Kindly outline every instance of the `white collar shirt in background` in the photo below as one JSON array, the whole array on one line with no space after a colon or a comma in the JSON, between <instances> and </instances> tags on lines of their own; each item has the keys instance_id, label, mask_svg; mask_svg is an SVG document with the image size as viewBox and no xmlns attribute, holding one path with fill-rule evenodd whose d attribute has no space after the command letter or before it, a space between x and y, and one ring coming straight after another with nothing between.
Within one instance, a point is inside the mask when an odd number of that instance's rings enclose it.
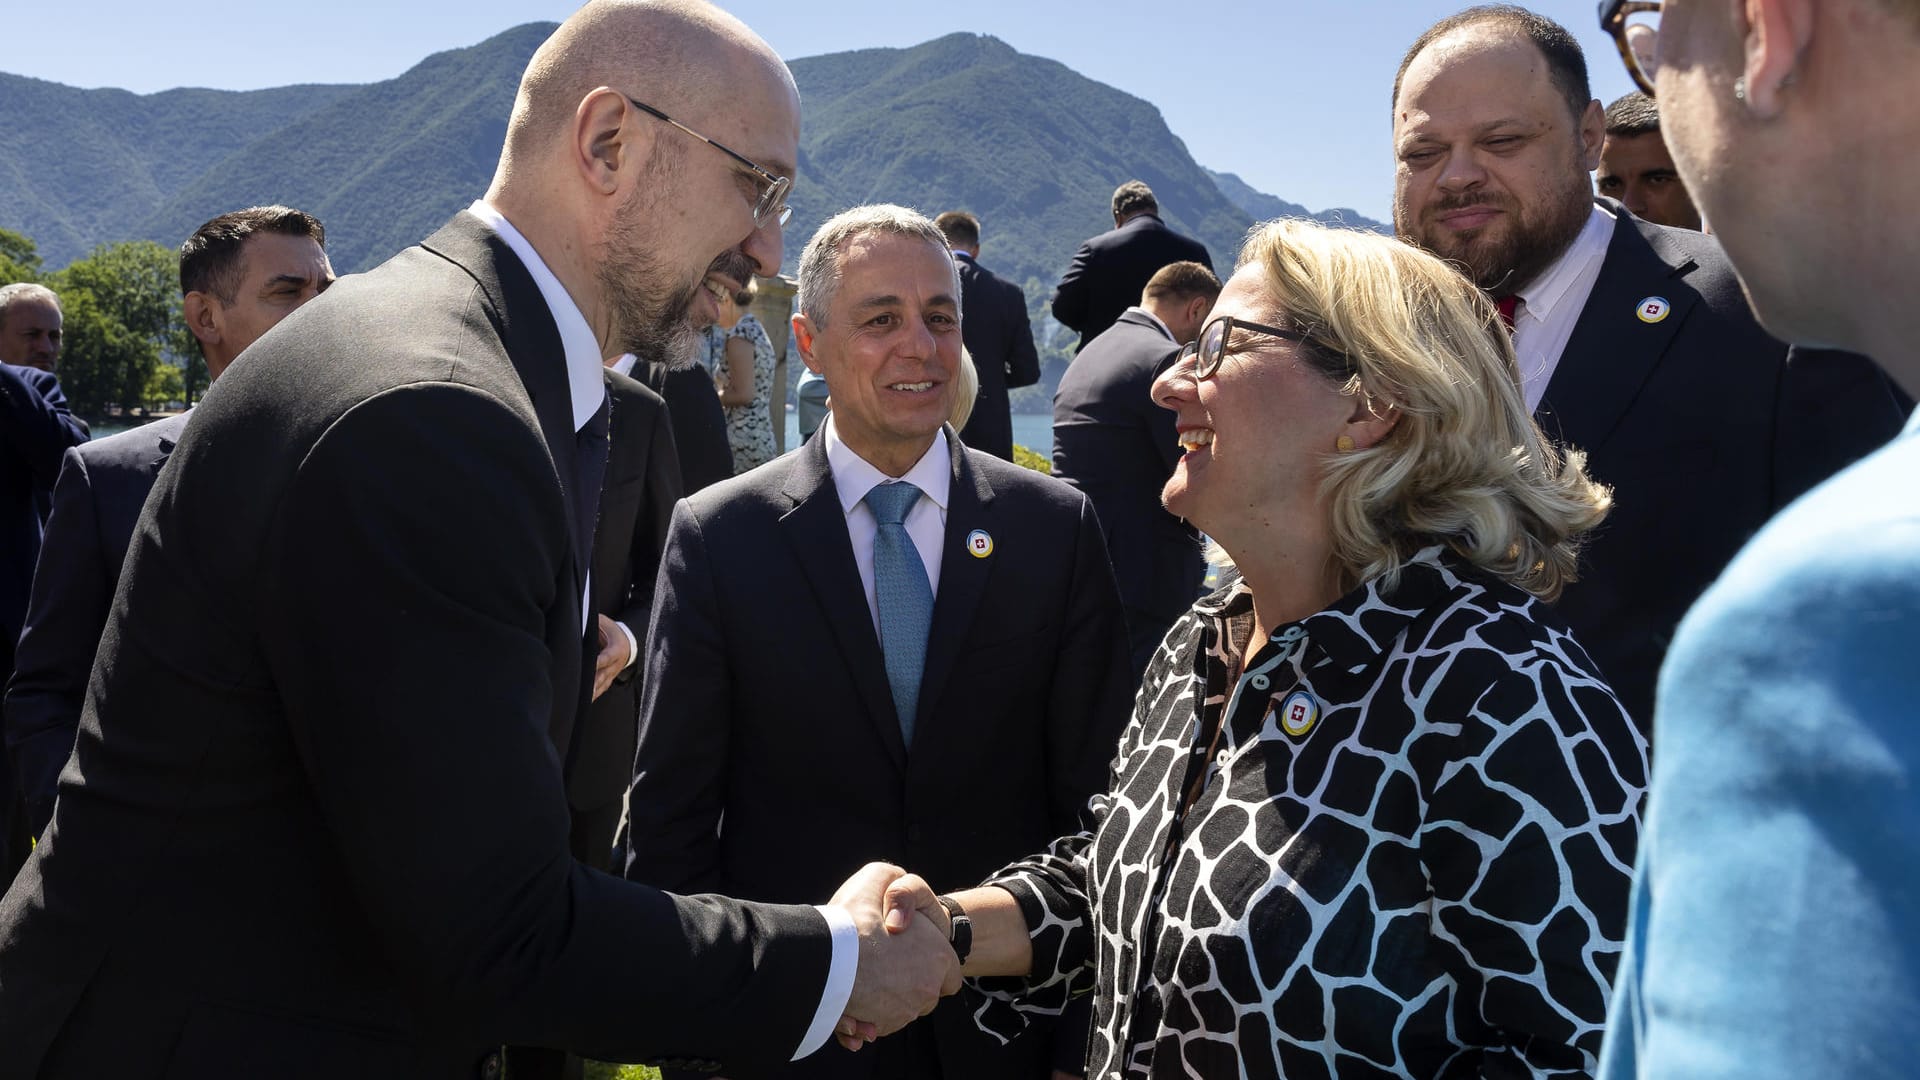
<instances>
[{"instance_id":1,"label":"white collar shirt in background","mask_svg":"<svg viewBox=\"0 0 1920 1080\"><path fill-rule=\"evenodd\" d=\"M1517 293L1521 302L1515 314L1514 341L1528 409L1537 409L1602 269L1617 219L1596 203L1583 228L1562 256Z\"/></svg>"}]
</instances>

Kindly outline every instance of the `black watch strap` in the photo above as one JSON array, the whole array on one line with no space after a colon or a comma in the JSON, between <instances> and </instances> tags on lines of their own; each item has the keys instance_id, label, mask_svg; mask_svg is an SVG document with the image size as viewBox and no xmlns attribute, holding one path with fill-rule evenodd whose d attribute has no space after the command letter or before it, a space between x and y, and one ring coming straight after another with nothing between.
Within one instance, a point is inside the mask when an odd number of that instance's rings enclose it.
<instances>
[{"instance_id":1,"label":"black watch strap","mask_svg":"<svg viewBox=\"0 0 1920 1080\"><path fill-rule=\"evenodd\" d=\"M972 942L971 920L957 900L950 896L942 895L936 898L946 911L949 918L949 942L955 953L958 961L964 964L970 952Z\"/></svg>"}]
</instances>

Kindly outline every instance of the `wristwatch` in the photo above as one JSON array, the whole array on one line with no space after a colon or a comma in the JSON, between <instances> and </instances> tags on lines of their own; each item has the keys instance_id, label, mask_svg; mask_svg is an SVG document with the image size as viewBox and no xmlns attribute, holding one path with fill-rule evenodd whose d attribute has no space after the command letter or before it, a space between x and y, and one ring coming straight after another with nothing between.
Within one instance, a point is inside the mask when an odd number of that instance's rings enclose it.
<instances>
[{"instance_id":1,"label":"wristwatch","mask_svg":"<svg viewBox=\"0 0 1920 1080\"><path fill-rule=\"evenodd\" d=\"M947 894L936 897L949 916L949 942L955 953L958 961L964 964L970 952L972 941L971 920L957 900Z\"/></svg>"}]
</instances>

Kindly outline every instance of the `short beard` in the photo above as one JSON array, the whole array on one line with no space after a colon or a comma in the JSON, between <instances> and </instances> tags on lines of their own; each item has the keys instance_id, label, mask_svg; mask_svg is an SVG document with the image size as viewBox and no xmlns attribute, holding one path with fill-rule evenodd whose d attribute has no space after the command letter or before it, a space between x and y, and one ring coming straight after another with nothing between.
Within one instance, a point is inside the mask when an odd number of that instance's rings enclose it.
<instances>
[{"instance_id":1,"label":"short beard","mask_svg":"<svg viewBox=\"0 0 1920 1080\"><path fill-rule=\"evenodd\" d=\"M671 285L672 275L652 252L653 242L647 231L641 194L637 193L616 214L596 276L616 323L614 339L622 351L633 353L640 362L659 362L672 369L695 363L699 334L689 320L700 282L678 287Z\"/></svg>"},{"instance_id":2,"label":"short beard","mask_svg":"<svg viewBox=\"0 0 1920 1080\"><path fill-rule=\"evenodd\" d=\"M1436 226L1422 232L1401 227L1397 230L1440 258L1451 261L1481 289L1497 297L1515 293L1530 284L1564 253L1581 231L1593 210L1590 183L1576 162L1567 185L1548 194L1544 204L1529 214L1509 194L1473 192L1436 201L1425 209L1424 218L1429 221L1442 212L1484 205L1504 211L1510 228L1499 241L1479 234L1462 237L1444 233Z\"/></svg>"}]
</instances>

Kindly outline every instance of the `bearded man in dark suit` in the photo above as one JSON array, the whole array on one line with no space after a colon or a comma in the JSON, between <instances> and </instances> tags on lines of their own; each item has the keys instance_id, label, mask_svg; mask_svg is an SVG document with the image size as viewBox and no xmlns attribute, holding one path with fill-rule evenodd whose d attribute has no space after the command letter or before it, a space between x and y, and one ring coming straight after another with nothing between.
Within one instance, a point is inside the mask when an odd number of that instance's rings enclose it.
<instances>
[{"instance_id":1,"label":"bearded man in dark suit","mask_svg":"<svg viewBox=\"0 0 1920 1080\"><path fill-rule=\"evenodd\" d=\"M562 761L590 687L589 548L606 457L604 355L676 353L690 338L707 266L731 248L768 271L780 262L784 196L797 154L798 96L778 56L735 19L705 3L595 0L576 12L534 56L521 84L497 173L485 196L426 241L292 313L213 386L161 475L137 526L48 833L0 906L0 1075L497 1077L500 1043L562 1048L600 1059L665 1061L753 1076L825 1042L843 1013L898 1027L958 980L950 949L926 921L885 932L878 893L897 868L865 869L822 909L672 896L598 873L570 858Z\"/></svg>"},{"instance_id":2,"label":"bearded man in dark suit","mask_svg":"<svg viewBox=\"0 0 1920 1080\"><path fill-rule=\"evenodd\" d=\"M1144 182L1131 180L1117 187L1110 202L1115 228L1088 240L1079 248L1052 296L1051 309L1056 320L1081 334L1076 353L1111 326L1125 309L1136 303L1143 288L1157 270L1176 261L1194 261L1213 269L1206 246L1169 228L1162 219L1156 197Z\"/></svg>"},{"instance_id":3,"label":"bearded man in dark suit","mask_svg":"<svg viewBox=\"0 0 1920 1080\"><path fill-rule=\"evenodd\" d=\"M1493 297L1511 327L1525 393L1544 430L1565 447L1586 451L1589 474L1614 488L1614 509L1582 558L1580 578L1556 604L1637 722L1649 730L1656 675L1679 619L1750 535L1791 500L1898 432L1911 403L1869 359L1848 354L1797 355L1758 326L1717 239L1640 221L1613 200L1593 198L1590 176L1604 140L1604 111L1589 93L1585 61L1576 40L1560 25L1519 7L1470 8L1431 27L1407 52L1393 89L1398 234L1458 264Z\"/></svg>"},{"instance_id":4,"label":"bearded man in dark suit","mask_svg":"<svg viewBox=\"0 0 1920 1080\"><path fill-rule=\"evenodd\" d=\"M1100 786L1128 708L1121 613L1097 522L1086 498L1066 485L962 445L947 426L962 350L960 288L942 235L926 218L897 206L851 209L822 225L800 260L795 342L809 369L825 375L834 406L826 423L799 451L684 500L675 511L650 631L639 750L630 802L628 877L669 888L777 900L809 895L865 857L930 868L928 880L967 885L1077 823L1087 797ZM829 1049L784 1073L794 1077L1046 1077L1054 1059L1046 1037L1026 1037L1004 1048L977 1028L964 1001L949 1002L899 1036L854 1057ZM1085 1029L1069 1037L1075 1060L1084 1055Z\"/></svg>"},{"instance_id":5,"label":"bearded man in dark suit","mask_svg":"<svg viewBox=\"0 0 1920 1080\"><path fill-rule=\"evenodd\" d=\"M50 821L59 773L73 746L89 675L138 516L157 476L192 416L192 410L67 450L59 476L26 619L5 701L5 733L32 835L38 836ZM312 215L280 205L228 212L203 223L182 245L180 259L183 316L203 355L211 384L263 333L332 284L334 276L324 249L325 227Z\"/></svg>"}]
</instances>

